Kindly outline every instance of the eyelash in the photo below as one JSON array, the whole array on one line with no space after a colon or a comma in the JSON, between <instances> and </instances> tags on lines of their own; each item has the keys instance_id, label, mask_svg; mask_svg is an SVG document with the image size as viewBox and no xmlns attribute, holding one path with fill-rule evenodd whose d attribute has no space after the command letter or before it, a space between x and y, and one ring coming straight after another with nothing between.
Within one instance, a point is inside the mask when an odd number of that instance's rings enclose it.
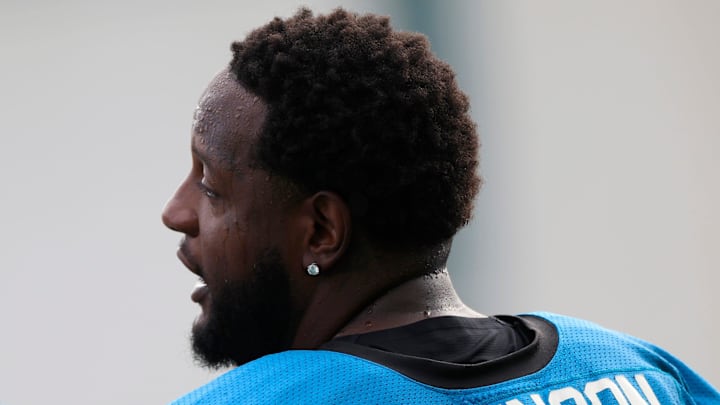
<instances>
[{"instance_id":1,"label":"eyelash","mask_svg":"<svg viewBox=\"0 0 720 405\"><path fill-rule=\"evenodd\" d=\"M197 185L201 192L207 197L213 199L218 197L218 194L212 190L206 185L201 181L197 181Z\"/></svg>"}]
</instances>

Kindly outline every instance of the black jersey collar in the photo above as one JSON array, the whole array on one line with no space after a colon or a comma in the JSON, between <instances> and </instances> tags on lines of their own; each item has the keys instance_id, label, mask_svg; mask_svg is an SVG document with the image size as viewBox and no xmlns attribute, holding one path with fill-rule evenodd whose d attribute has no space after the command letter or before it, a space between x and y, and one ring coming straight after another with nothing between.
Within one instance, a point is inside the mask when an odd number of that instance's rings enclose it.
<instances>
[{"instance_id":1,"label":"black jersey collar","mask_svg":"<svg viewBox=\"0 0 720 405\"><path fill-rule=\"evenodd\" d=\"M471 388L485 386L528 375L538 371L548 364L556 352L558 343L558 334L554 325L545 319L531 315L495 317L517 328L521 328L532 337L529 344L514 352L490 361L473 364L459 364L393 353L353 343L340 341L329 341L319 348L353 355L383 365L417 381L440 388L455 389Z\"/></svg>"}]
</instances>

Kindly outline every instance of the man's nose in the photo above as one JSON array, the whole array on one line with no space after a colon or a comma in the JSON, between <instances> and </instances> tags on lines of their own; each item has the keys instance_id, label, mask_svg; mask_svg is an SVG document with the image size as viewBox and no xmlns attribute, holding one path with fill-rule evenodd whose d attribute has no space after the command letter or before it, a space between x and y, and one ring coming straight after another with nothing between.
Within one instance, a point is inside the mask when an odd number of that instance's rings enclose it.
<instances>
[{"instance_id":1,"label":"man's nose","mask_svg":"<svg viewBox=\"0 0 720 405\"><path fill-rule=\"evenodd\" d=\"M186 234L190 236L197 236L198 230L198 217L196 212L183 197L182 186L165 205L162 214L162 220L165 225L172 230Z\"/></svg>"}]
</instances>

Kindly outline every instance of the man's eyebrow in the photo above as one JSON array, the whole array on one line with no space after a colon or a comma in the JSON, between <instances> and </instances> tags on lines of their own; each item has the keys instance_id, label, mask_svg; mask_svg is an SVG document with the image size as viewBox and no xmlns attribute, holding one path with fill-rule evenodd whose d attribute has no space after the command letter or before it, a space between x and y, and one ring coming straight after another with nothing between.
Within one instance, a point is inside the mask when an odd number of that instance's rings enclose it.
<instances>
[{"instance_id":1,"label":"man's eyebrow","mask_svg":"<svg viewBox=\"0 0 720 405\"><path fill-rule=\"evenodd\" d=\"M194 156L203 163L203 165L212 169L214 166L207 157L207 156L204 152L197 148L194 142L191 145L191 150Z\"/></svg>"}]
</instances>

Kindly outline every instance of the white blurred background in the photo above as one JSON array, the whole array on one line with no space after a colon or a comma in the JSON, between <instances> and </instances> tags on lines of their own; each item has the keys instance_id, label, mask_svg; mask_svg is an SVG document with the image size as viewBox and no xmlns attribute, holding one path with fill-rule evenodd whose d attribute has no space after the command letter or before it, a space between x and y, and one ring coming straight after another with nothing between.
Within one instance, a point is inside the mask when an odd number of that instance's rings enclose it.
<instances>
[{"instance_id":1,"label":"white blurred background","mask_svg":"<svg viewBox=\"0 0 720 405\"><path fill-rule=\"evenodd\" d=\"M461 86L469 93L483 141L482 170L486 183L478 201L475 220L456 240L450 270L464 299L479 310L489 314L549 310L586 318L652 341L672 351L716 386L720 385L720 335L717 287L720 283L720 46L720 3L713 1L454 1L358 1L305 1L317 12L339 6L391 15L395 27L426 32L437 54L455 66ZM276 15L290 16L301 3L293 1L1 1L0 8L0 171L2 222L0 304L0 404L163 404L215 376L193 365L186 337L197 310L188 297L195 279L174 257L179 235L163 228L159 218L162 207L189 168L189 129L194 106L206 83L230 60L229 44Z\"/></svg>"}]
</instances>

